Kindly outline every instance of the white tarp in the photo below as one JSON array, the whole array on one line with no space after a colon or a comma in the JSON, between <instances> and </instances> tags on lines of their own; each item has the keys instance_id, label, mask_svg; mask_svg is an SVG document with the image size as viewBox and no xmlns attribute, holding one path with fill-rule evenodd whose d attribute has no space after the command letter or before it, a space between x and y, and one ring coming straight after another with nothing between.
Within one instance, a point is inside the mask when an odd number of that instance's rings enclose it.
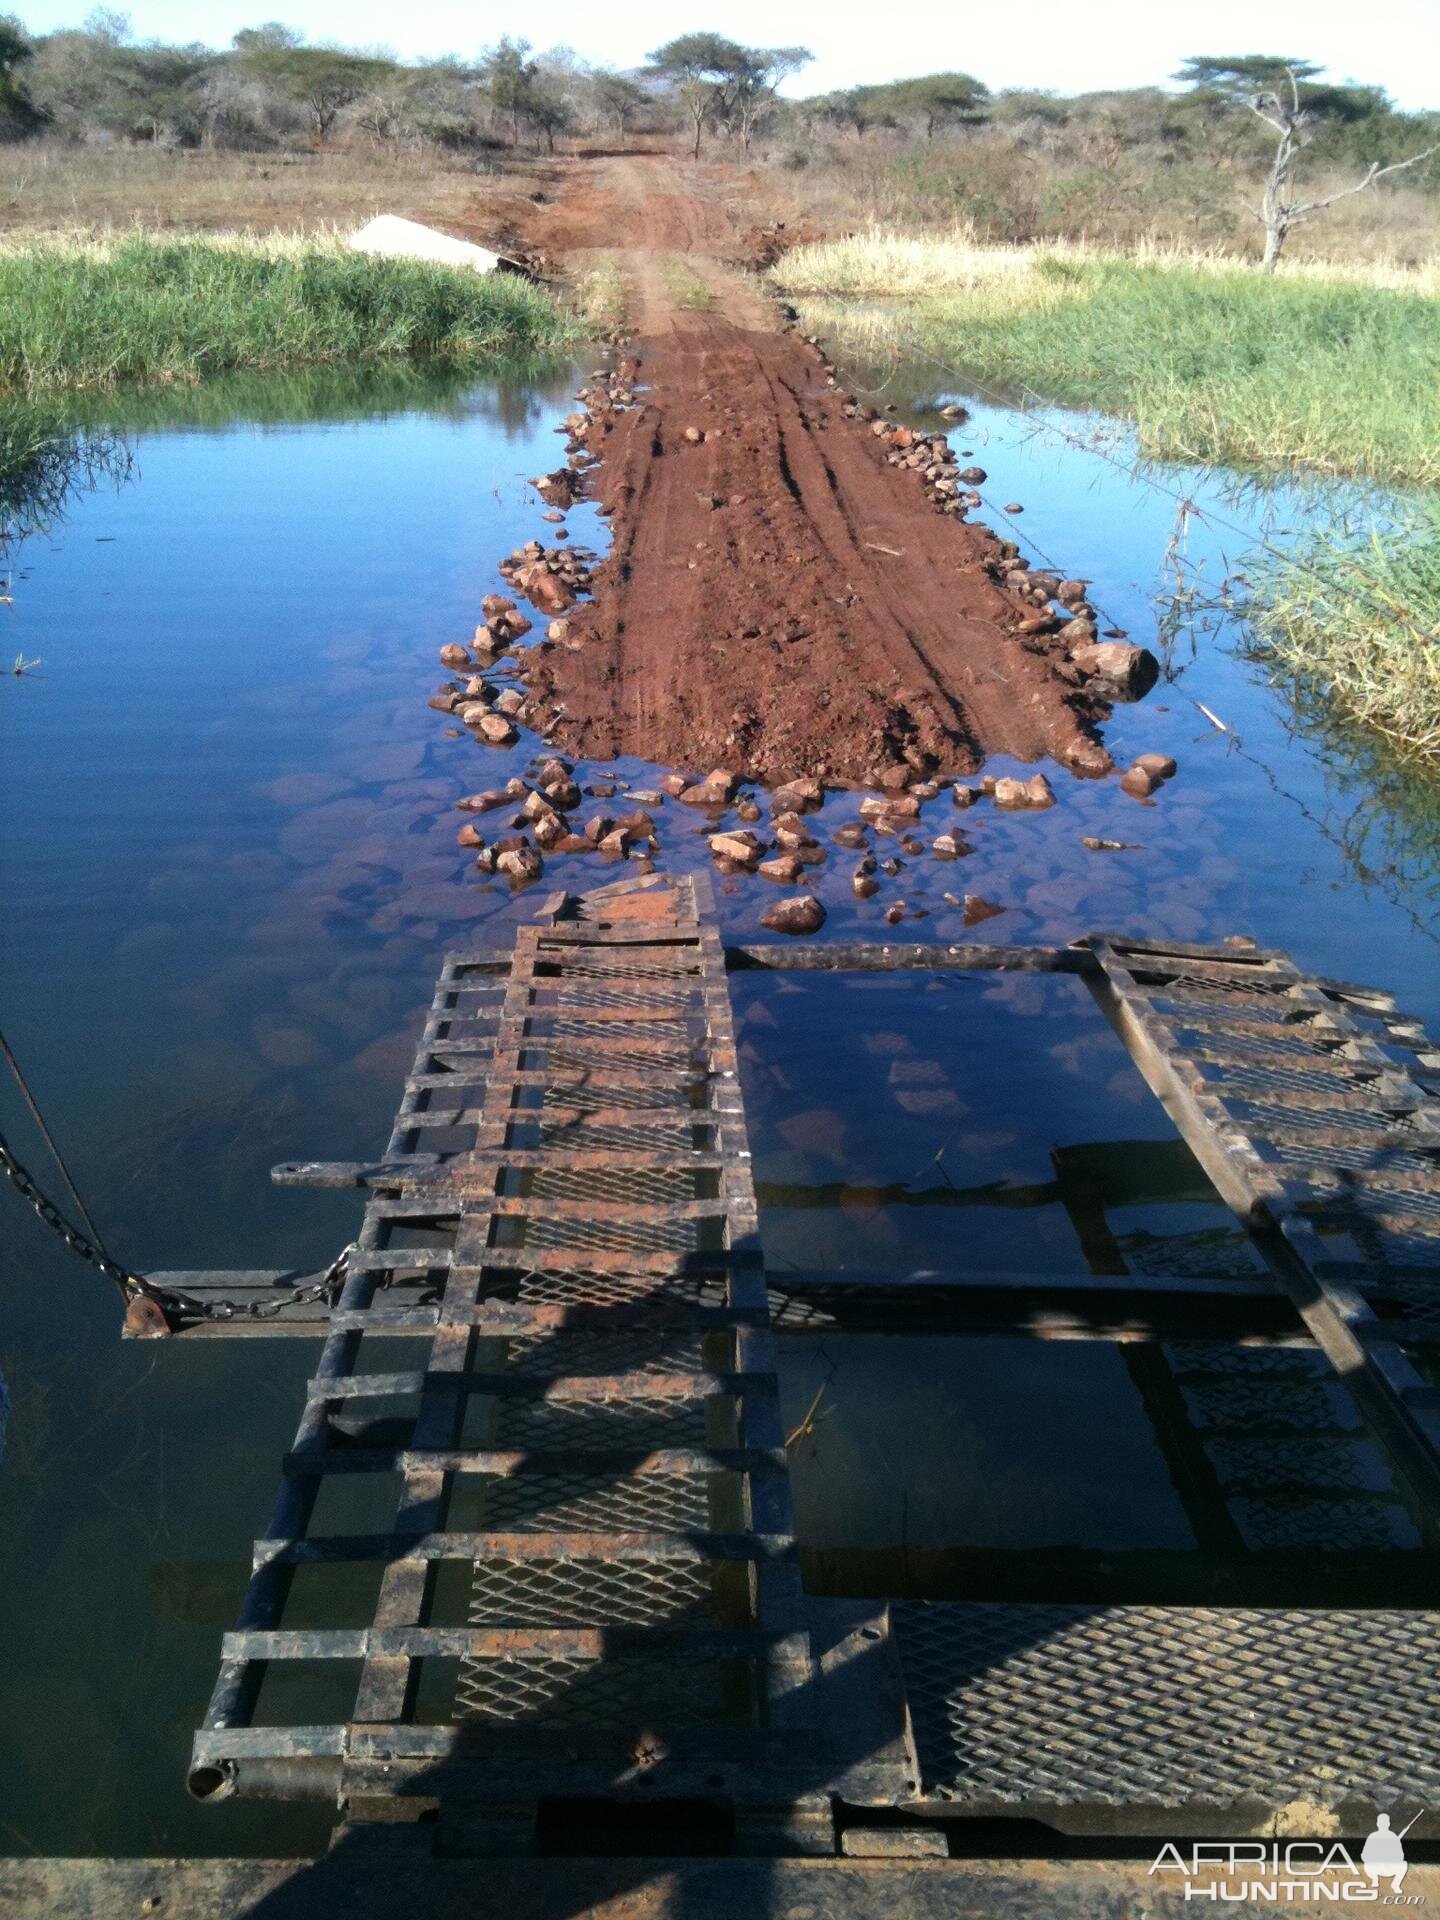
<instances>
[{"instance_id":1,"label":"white tarp","mask_svg":"<svg viewBox=\"0 0 1440 1920\"><path fill-rule=\"evenodd\" d=\"M500 257L491 251L399 216L383 215L375 218L349 238L348 244L354 250L368 254L424 260L485 273L494 272Z\"/></svg>"}]
</instances>

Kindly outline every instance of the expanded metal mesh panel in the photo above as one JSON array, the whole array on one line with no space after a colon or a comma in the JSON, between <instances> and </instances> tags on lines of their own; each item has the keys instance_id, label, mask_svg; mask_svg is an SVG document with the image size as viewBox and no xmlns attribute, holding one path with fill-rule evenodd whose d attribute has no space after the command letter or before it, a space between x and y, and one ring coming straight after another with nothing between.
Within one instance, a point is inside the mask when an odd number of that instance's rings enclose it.
<instances>
[{"instance_id":1,"label":"expanded metal mesh panel","mask_svg":"<svg viewBox=\"0 0 1440 1920\"><path fill-rule=\"evenodd\" d=\"M639 1119L632 1125L606 1124L595 1125L564 1122L541 1123L539 1131L542 1144L563 1147L567 1142L587 1150L613 1151L618 1154L651 1150L660 1142L667 1144L674 1139L674 1119L663 1115L663 1130L656 1120L643 1121ZM706 1116L696 1111L692 1119L697 1123L705 1123ZM681 1120L692 1116L680 1113ZM615 1105L629 1105L626 1101Z\"/></svg>"},{"instance_id":2,"label":"expanded metal mesh panel","mask_svg":"<svg viewBox=\"0 0 1440 1920\"><path fill-rule=\"evenodd\" d=\"M1360 1436L1352 1440L1288 1439L1267 1435L1263 1439L1223 1436L1210 1438L1206 1451L1220 1484L1227 1493L1290 1491L1329 1492L1388 1491L1391 1485L1390 1473L1374 1444Z\"/></svg>"},{"instance_id":3,"label":"expanded metal mesh panel","mask_svg":"<svg viewBox=\"0 0 1440 1920\"><path fill-rule=\"evenodd\" d=\"M618 1169L566 1168L562 1166L538 1170L529 1183L529 1197L539 1201L554 1199L579 1199L632 1204L652 1203L661 1206L678 1204L697 1197L699 1182L697 1173L681 1168L669 1169L622 1168Z\"/></svg>"},{"instance_id":4,"label":"expanded metal mesh panel","mask_svg":"<svg viewBox=\"0 0 1440 1920\"><path fill-rule=\"evenodd\" d=\"M724 1301L724 1278L718 1274L631 1275L587 1272L580 1268L545 1272L525 1272L520 1276L515 1295L521 1303L537 1305L632 1305L646 1300L665 1305L718 1305Z\"/></svg>"},{"instance_id":5,"label":"expanded metal mesh panel","mask_svg":"<svg viewBox=\"0 0 1440 1920\"><path fill-rule=\"evenodd\" d=\"M1192 1423L1202 1431L1213 1428L1231 1430L1259 1429L1277 1433L1330 1432L1360 1429L1362 1422L1350 1398L1336 1382L1318 1383L1299 1390L1282 1391L1276 1382L1259 1378L1253 1380L1227 1379L1182 1384L1182 1390Z\"/></svg>"},{"instance_id":6,"label":"expanded metal mesh panel","mask_svg":"<svg viewBox=\"0 0 1440 1920\"><path fill-rule=\"evenodd\" d=\"M647 1399L631 1396L622 1401L558 1403L501 1402L496 1411L496 1431L499 1444L549 1451L562 1447L655 1447L700 1444L708 1437L705 1402Z\"/></svg>"},{"instance_id":7,"label":"expanded metal mesh panel","mask_svg":"<svg viewBox=\"0 0 1440 1920\"><path fill-rule=\"evenodd\" d=\"M1249 1238L1238 1228L1216 1227L1162 1236L1141 1230L1117 1236L1116 1243L1131 1274L1188 1278L1252 1276L1265 1271Z\"/></svg>"},{"instance_id":8,"label":"expanded metal mesh panel","mask_svg":"<svg viewBox=\"0 0 1440 1920\"><path fill-rule=\"evenodd\" d=\"M1305 1382L1326 1380L1331 1370L1325 1356L1316 1350L1303 1347L1269 1347L1241 1346L1231 1342L1195 1340L1166 1343L1165 1352L1173 1370L1179 1379L1222 1377L1226 1379L1283 1378Z\"/></svg>"},{"instance_id":9,"label":"expanded metal mesh panel","mask_svg":"<svg viewBox=\"0 0 1440 1920\"><path fill-rule=\"evenodd\" d=\"M604 1478L580 1472L562 1475L517 1474L484 1482L484 1526L494 1530L599 1530L638 1531L704 1529L710 1524L710 1475L644 1473Z\"/></svg>"},{"instance_id":10,"label":"expanded metal mesh panel","mask_svg":"<svg viewBox=\"0 0 1440 1920\"><path fill-rule=\"evenodd\" d=\"M538 1722L549 1728L633 1728L640 1732L658 1725L744 1726L756 1724L754 1678L744 1662L656 1657L597 1660L561 1658L512 1659L463 1663L456 1687L456 1714L460 1718L511 1724Z\"/></svg>"},{"instance_id":11,"label":"expanded metal mesh panel","mask_svg":"<svg viewBox=\"0 0 1440 1920\"><path fill-rule=\"evenodd\" d=\"M1246 1546L1254 1551L1377 1552L1419 1548L1420 1540L1412 1519L1398 1503L1337 1498L1302 1500L1247 1495L1230 1500L1229 1507Z\"/></svg>"},{"instance_id":12,"label":"expanded metal mesh panel","mask_svg":"<svg viewBox=\"0 0 1440 1920\"><path fill-rule=\"evenodd\" d=\"M648 1371L666 1374L701 1373L706 1362L701 1337L680 1335L660 1329L635 1328L616 1331L565 1331L509 1339L505 1345L508 1368L523 1374L582 1376L625 1374Z\"/></svg>"},{"instance_id":13,"label":"expanded metal mesh panel","mask_svg":"<svg viewBox=\"0 0 1440 1920\"><path fill-rule=\"evenodd\" d=\"M542 1036L524 1041L526 1059L543 1058L551 1068L582 1068L615 1072L652 1073L663 1070L677 1071L696 1064L698 1048L685 1041L643 1047L619 1043L600 1054L571 1039L553 1039Z\"/></svg>"},{"instance_id":14,"label":"expanded metal mesh panel","mask_svg":"<svg viewBox=\"0 0 1440 1920\"><path fill-rule=\"evenodd\" d=\"M1440 1794L1440 1613L906 1603L892 1613L920 1763L922 1791L977 1810L1047 1804L1160 1807L1230 1806L1255 1801L1274 1810L1300 1802L1331 1809L1353 1795L1387 1808L1404 1799L1432 1806Z\"/></svg>"},{"instance_id":15,"label":"expanded metal mesh panel","mask_svg":"<svg viewBox=\"0 0 1440 1920\"><path fill-rule=\"evenodd\" d=\"M618 1086L608 1085L587 1086L582 1083L548 1086L544 1090L544 1107L563 1107L579 1113L597 1112L617 1108L651 1111L670 1116L682 1117L693 1112L700 1118L683 1089L656 1083L652 1080Z\"/></svg>"},{"instance_id":16,"label":"expanded metal mesh panel","mask_svg":"<svg viewBox=\"0 0 1440 1920\"><path fill-rule=\"evenodd\" d=\"M701 1564L628 1558L622 1561L476 1561L467 1613L470 1625L533 1627L667 1623L679 1625L715 1624L710 1567Z\"/></svg>"},{"instance_id":17,"label":"expanded metal mesh panel","mask_svg":"<svg viewBox=\"0 0 1440 1920\"><path fill-rule=\"evenodd\" d=\"M690 1219L615 1220L603 1218L596 1220L539 1215L523 1218L525 1245L545 1249L633 1252L690 1252L700 1246L702 1222Z\"/></svg>"}]
</instances>

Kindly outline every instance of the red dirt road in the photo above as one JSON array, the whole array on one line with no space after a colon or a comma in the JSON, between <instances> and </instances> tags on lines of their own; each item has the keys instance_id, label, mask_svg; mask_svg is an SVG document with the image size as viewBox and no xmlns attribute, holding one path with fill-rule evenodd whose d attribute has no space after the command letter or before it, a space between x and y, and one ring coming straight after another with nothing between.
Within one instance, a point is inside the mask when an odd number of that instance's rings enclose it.
<instances>
[{"instance_id":1,"label":"red dirt road","mask_svg":"<svg viewBox=\"0 0 1440 1920\"><path fill-rule=\"evenodd\" d=\"M870 783L895 764L937 774L972 772L989 752L1058 760L1088 774L1108 769L1094 727L1106 708L1084 692L1059 634L1015 631L1035 610L1004 589L1005 553L990 531L938 513L916 473L886 465L887 444L866 421L843 417L846 396L829 382L821 356L781 325L773 307L720 257L743 251L738 229L695 170L653 158L606 161L569 175L559 201L534 222L536 241L550 250L625 244L619 258L634 343L634 404L593 418L583 444L600 456L586 486L608 510L614 547L595 579L595 599L569 615L569 645L548 651L530 689L552 711L556 744L596 758L629 753L684 768L722 767L771 780L805 772Z\"/></svg>"}]
</instances>

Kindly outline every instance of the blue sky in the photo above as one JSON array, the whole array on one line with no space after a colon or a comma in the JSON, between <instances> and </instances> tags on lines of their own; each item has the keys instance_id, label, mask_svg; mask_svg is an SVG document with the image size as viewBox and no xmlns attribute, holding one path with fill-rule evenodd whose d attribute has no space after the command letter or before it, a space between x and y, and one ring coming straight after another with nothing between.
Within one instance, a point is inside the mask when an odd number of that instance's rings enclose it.
<instances>
[{"instance_id":1,"label":"blue sky","mask_svg":"<svg viewBox=\"0 0 1440 1920\"><path fill-rule=\"evenodd\" d=\"M541 46L569 45L586 59L624 67L639 64L651 48L683 31L710 27L749 44L805 44L817 55L798 90L816 91L954 67L974 73L991 87L1026 86L1073 92L1098 87L1163 83L1184 56L1196 52L1277 51L1321 62L1336 77L1383 84L1404 107L1440 106L1440 0L1265 0L1210 0L1200 9L1154 0L1034 0L1022 8L996 0L917 0L895 11L850 0L822 6L795 0L686 0L631 0L621 8L583 0L475 7L471 0L433 0L406 10L386 0L135 0L114 2L130 13L137 36L226 44L238 28L277 16L314 39L387 47L405 57L454 52L469 56L507 31ZM35 32L78 23L91 0L2 0Z\"/></svg>"}]
</instances>

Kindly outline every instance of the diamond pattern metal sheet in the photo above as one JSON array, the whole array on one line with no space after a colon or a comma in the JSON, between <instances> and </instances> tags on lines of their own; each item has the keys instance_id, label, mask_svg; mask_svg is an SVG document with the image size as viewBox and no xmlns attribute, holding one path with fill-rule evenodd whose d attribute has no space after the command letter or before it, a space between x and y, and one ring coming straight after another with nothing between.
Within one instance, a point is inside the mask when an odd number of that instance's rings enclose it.
<instances>
[{"instance_id":1,"label":"diamond pattern metal sheet","mask_svg":"<svg viewBox=\"0 0 1440 1920\"><path fill-rule=\"evenodd\" d=\"M671 1624L713 1624L712 1570L704 1564L629 1558L621 1562L585 1561L508 1561L486 1558L475 1563L468 1612L469 1625L520 1627Z\"/></svg>"},{"instance_id":2,"label":"diamond pattern metal sheet","mask_svg":"<svg viewBox=\"0 0 1440 1920\"><path fill-rule=\"evenodd\" d=\"M740 1726L756 1724L756 1692L752 1668L744 1660L536 1658L462 1662L456 1686L456 1717L508 1724L538 1723L547 1728L651 1729L657 1726Z\"/></svg>"},{"instance_id":3,"label":"diamond pattern metal sheet","mask_svg":"<svg viewBox=\"0 0 1440 1920\"><path fill-rule=\"evenodd\" d=\"M706 1529L711 1523L710 1479L732 1476L646 1473L604 1478L580 1472L557 1475L521 1474L485 1481L483 1515L485 1527L503 1531L537 1530L636 1531Z\"/></svg>"},{"instance_id":4,"label":"diamond pattern metal sheet","mask_svg":"<svg viewBox=\"0 0 1440 1920\"><path fill-rule=\"evenodd\" d=\"M905 1603L891 1610L925 1796L974 1812L1076 1807L1131 1808L1336 1806L1353 1795L1387 1808L1404 1799L1434 1806L1440 1793L1440 1613Z\"/></svg>"}]
</instances>

